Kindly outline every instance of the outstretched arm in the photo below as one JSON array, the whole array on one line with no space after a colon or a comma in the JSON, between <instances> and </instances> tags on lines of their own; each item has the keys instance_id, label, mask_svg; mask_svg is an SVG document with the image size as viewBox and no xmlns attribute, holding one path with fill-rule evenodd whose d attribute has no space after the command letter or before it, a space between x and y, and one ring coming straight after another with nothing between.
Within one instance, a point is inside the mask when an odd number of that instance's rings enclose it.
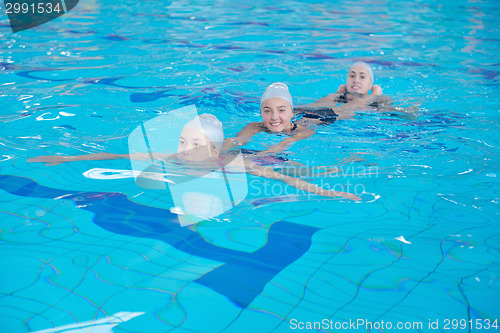
<instances>
[{"instance_id":1,"label":"outstretched arm","mask_svg":"<svg viewBox=\"0 0 500 333\"><path fill-rule=\"evenodd\" d=\"M266 178L279 180L300 190L324 196L331 197L343 197L348 199L357 201L361 199L361 198L353 194L346 192L326 190L313 184L307 182L302 179L293 177L276 172L272 167L259 166L255 165L248 166L248 172L254 175Z\"/></svg>"},{"instance_id":2,"label":"outstretched arm","mask_svg":"<svg viewBox=\"0 0 500 333\"><path fill-rule=\"evenodd\" d=\"M338 94L336 93L332 93L310 104L306 105L307 106L318 106L325 105L336 104L337 98L338 98ZM302 107L306 107L304 106L299 106L299 108Z\"/></svg>"},{"instance_id":3,"label":"outstretched arm","mask_svg":"<svg viewBox=\"0 0 500 333\"><path fill-rule=\"evenodd\" d=\"M335 93L331 93L328 95L309 104L301 105L296 107L297 110L303 109L314 108L319 108L332 107L337 105L340 101L341 96L345 94L347 92L346 85L342 84Z\"/></svg>"},{"instance_id":4,"label":"outstretched arm","mask_svg":"<svg viewBox=\"0 0 500 333\"><path fill-rule=\"evenodd\" d=\"M56 165L61 163L77 161L100 160L130 159L139 160L151 160L151 155L147 153L125 154L99 153L94 154L81 155L71 156L51 155L45 156L40 156L28 159L28 162L40 162L45 163L48 165ZM166 158L172 155L171 154L153 153L153 157L158 158Z\"/></svg>"},{"instance_id":5,"label":"outstretched arm","mask_svg":"<svg viewBox=\"0 0 500 333\"><path fill-rule=\"evenodd\" d=\"M313 104L321 104L319 105L328 104L336 104L340 101L340 97L346 93L347 92L347 88L345 84L341 84L343 85L340 85L336 92L328 95L314 102Z\"/></svg>"},{"instance_id":6,"label":"outstretched arm","mask_svg":"<svg viewBox=\"0 0 500 333\"><path fill-rule=\"evenodd\" d=\"M235 137L225 139L223 147L221 148L221 152L225 152L229 150L235 146L243 146L248 143L251 137L257 133L262 131L262 129L259 125L259 122L248 123Z\"/></svg>"},{"instance_id":7,"label":"outstretched arm","mask_svg":"<svg viewBox=\"0 0 500 333\"><path fill-rule=\"evenodd\" d=\"M311 128L308 128L297 133L292 136L286 138L277 144L265 150L258 153L257 154L257 155L261 155L280 152L286 150L289 146L295 142L309 137L315 134L315 130Z\"/></svg>"},{"instance_id":8,"label":"outstretched arm","mask_svg":"<svg viewBox=\"0 0 500 333\"><path fill-rule=\"evenodd\" d=\"M92 154L71 156L50 155L44 156L40 156L28 159L28 162L42 162L48 165L56 165L62 163L75 161L94 160L108 160L129 158L129 154L123 154L101 153Z\"/></svg>"}]
</instances>

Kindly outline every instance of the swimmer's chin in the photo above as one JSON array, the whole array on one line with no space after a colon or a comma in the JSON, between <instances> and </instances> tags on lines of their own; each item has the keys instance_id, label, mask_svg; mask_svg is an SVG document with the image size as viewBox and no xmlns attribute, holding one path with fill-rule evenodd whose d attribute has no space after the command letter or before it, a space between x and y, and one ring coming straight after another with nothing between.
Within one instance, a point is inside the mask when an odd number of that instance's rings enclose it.
<instances>
[{"instance_id":1,"label":"swimmer's chin","mask_svg":"<svg viewBox=\"0 0 500 333\"><path fill-rule=\"evenodd\" d=\"M273 132L282 132L284 129L282 125L282 123L280 123L276 125L267 124L266 127L269 130Z\"/></svg>"}]
</instances>

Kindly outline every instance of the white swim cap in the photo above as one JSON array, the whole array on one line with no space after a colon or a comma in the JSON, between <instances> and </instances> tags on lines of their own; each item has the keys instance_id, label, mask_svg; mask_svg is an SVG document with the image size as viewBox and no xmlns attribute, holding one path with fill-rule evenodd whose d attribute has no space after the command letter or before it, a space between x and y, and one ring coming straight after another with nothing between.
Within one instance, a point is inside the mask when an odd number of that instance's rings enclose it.
<instances>
[{"instance_id":1,"label":"white swim cap","mask_svg":"<svg viewBox=\"0 0 500 333\"><path fill-rule=\"evenodd\" d=\"M222 149L224 138L222 124L214 115L210 114L201 114L186 124L184 127L195 129L203 133L212 143L220 152L221 147Z\"/></svg>"},{"instance_id":2,"label":"white swim cap","mask_svg":"<svg viewBox=\"0 0 500 333\"><path fill-rule=\"evenodd\" d=\"M266 100L272 98L280 98L288 102L293 110L293 103L291 94L289 92L288 87L285 83L275 82L277 83L273 83L267 87L260 100L260 104L262 107L262 103Z\"/></svg>"},{"instance_id":3,"label":"white swim cap","mask_svg":"<svg viewBox=\"0 0 500 333\"><path fill-rule=\"evenodd\" d=\"M374 76L373 71L371 67L368 63L362 61L358 61L351 65L350 69L351 68L357 66L361 66L367 69L370 75L372 82L373 85L374 81Z\"/></svg>"}]
</instances>

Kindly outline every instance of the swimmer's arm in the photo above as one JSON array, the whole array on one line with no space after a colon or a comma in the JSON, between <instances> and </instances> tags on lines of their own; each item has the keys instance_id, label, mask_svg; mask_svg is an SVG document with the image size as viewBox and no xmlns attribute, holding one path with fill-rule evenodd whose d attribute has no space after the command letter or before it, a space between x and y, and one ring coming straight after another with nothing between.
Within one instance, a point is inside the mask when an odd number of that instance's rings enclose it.
<instances>
[{"instance_id":1,"label":"swimmer's arm","mask_svg":"<svg viewBox=\"0 0 500 333\"><path fill-rule=\"evenodd\" d=\"M312 103L298 106L295 108L300 109L314 108L325 107L330 107L334 106L338 104L340 100L340 97L345 94L347 90L345 84L342 84L335 93L332 93Z\"/></svg>"},{"instance_id":2,"label":"swimmer's arm","mask_svg":"<svg viewBox=\"0 0 500 333\"><path fill-rule=\"evenodd\" d=\"M297 133L292 136L285 139L279 143L274 146L270 147L269 149L262 151L256 154L257 155L261 155L280 152L285 150L291 145L295 142L299 141L300 140L305 139L315 134L315 130L311 128L308 128Z\"/></svg>"},{"instance_id":3,"label":"swimmer's arm","mask_svg":"<svg viewBox=\"0 0 500 333\"><path fill-rule=\"evenodd\" d=\"M276 172L272 167L259 166L255 165L251 165L247 169L250 174L258 176L265 178L273 179L282 181L287 184L301 190L315 194L330 197L343 197L352 200L360 200L360 197L353 194L347 192L326 190L313 184L307 182L302 179L293 177Z\"/></svg>"},{"instance_id":4,"label":"swimmer's arm","mask_svg":"<svg viewBox=\"0 0 500 333\"><path fill-rule=\"evenodd\" d=\"M80 155L70 156L50 155L44 156L40 156L28 159L28 162L40 162L45 163L48 165L56 165L62 163L77 161L98 160L109 160L118 159L129 158L129 154L123 154L101 153L96 153L94 154Z\"/></svg>"},{"instance_id":5,"label":"swimmer's arm","mask_svg":"<svg viewBox=\"0 0 500 333\"><path fill-rule=\"evenodd\" d=\"M221 153L229 150L235 146L243 146L248 143L252 136L262 131L262 127L258 126L261 123L257 122L252 123L248 124L234 137L225 139L223 147L221 149Z\"/></svg>"},{"instance_id":6,"label":"swimmer's arm","mask_svg":"<svg viewBox=\"0 0 500 333\"><path fill-rule=\"evenodd\" d=\"M311 104L316 105L322 105L331 103L335 103L337 95L333 93L330 94L318 100Z\"/></svg>"},{"instance_id":7,"label":"swimmer's arm","mask_svg":"<svg viewBox=\"0 0 500 333\"><path fill-rule=\"evenodd\" d=\"M126 154L100 153L93 154L82 155L68 156L52 155L44 156L40 156L28 159L28 162L39 162L46 163L46 165L56 165L62 163L78 161L106 160L126 159L143 160L150 160L151 155L146 153ZM153 153L155 158L165 158L165 156L171 156L171 154Z\"/></svg>"},{"instance_id":8,"label":"swimmer's arm","mask_svg":"<svg viewBox=\"0 0 500 333\"><path fill-rule=\"evenodd\" d=\"M347 88L345 84L341 84L335 93L329 95L332 101L332 103L339 103L341 100L341 96L345 95L347 92Z\"/></svg>"},{"instance_id":9,"label":"swimmer's arm","mask_svg":"<svg viewBox=\"0 0 500 333\"><path fill-rule=\"evenodd\" d=\"M349 119L354 118L356 106L355 108L352 104L346 103L342 105L339 105L341 106L331 108L337 115L336 121L337 120Z\"/></svg>"}]
</instances>

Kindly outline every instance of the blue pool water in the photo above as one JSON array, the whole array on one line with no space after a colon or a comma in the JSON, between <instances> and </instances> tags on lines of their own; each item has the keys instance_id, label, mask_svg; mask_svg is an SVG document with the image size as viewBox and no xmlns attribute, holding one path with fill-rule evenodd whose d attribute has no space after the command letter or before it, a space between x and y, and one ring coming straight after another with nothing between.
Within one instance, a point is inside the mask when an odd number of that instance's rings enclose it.
<instances>
[{"instance_id":1,"label":"blue pool water","mask_svg":"<svg viewBox=\"0 0 500 333\"><path fill-rule=\"evenodd\" d=\"M13 34L6 15L0 16L0 257L0 332L288 332L312 325L311 331L342 332L498 332L500 323L499 138L500 32L498 21L500 7L496 1L391 2L383 1L343 1L331 3L317 1L247 2L209 1L121 1L82 0L71 12L49 23ZM248 196L238 205L214 219L183 228L169 209L171 202L165 191L142 189L129 177L85 177L93 169L129 170L132 164L127 160L77 162L52 166L27 162L28 158L43 155L73 155L102 152L128 153L128 135L144 122L191 104L201 112L212 112L223 122L226 136L234 136L247 122L259 120L258 101L266 86L275 81L288 83L296 105L311 102L335 90L344 80L347 67L358 59L372 64L376 81L400 107L419 106L418 117L403 118L389 113L359 112L354 119L319 127L314 137L295 143L285 156L313 167L338 164L353 154L364 160L344 163L340 175L307 178L322 187L346 186L361 193L361 202L307 195L277 182L250 176ZM281 138L258 135L247 148L261 149Z\"/></svg>"}]
</instances>

